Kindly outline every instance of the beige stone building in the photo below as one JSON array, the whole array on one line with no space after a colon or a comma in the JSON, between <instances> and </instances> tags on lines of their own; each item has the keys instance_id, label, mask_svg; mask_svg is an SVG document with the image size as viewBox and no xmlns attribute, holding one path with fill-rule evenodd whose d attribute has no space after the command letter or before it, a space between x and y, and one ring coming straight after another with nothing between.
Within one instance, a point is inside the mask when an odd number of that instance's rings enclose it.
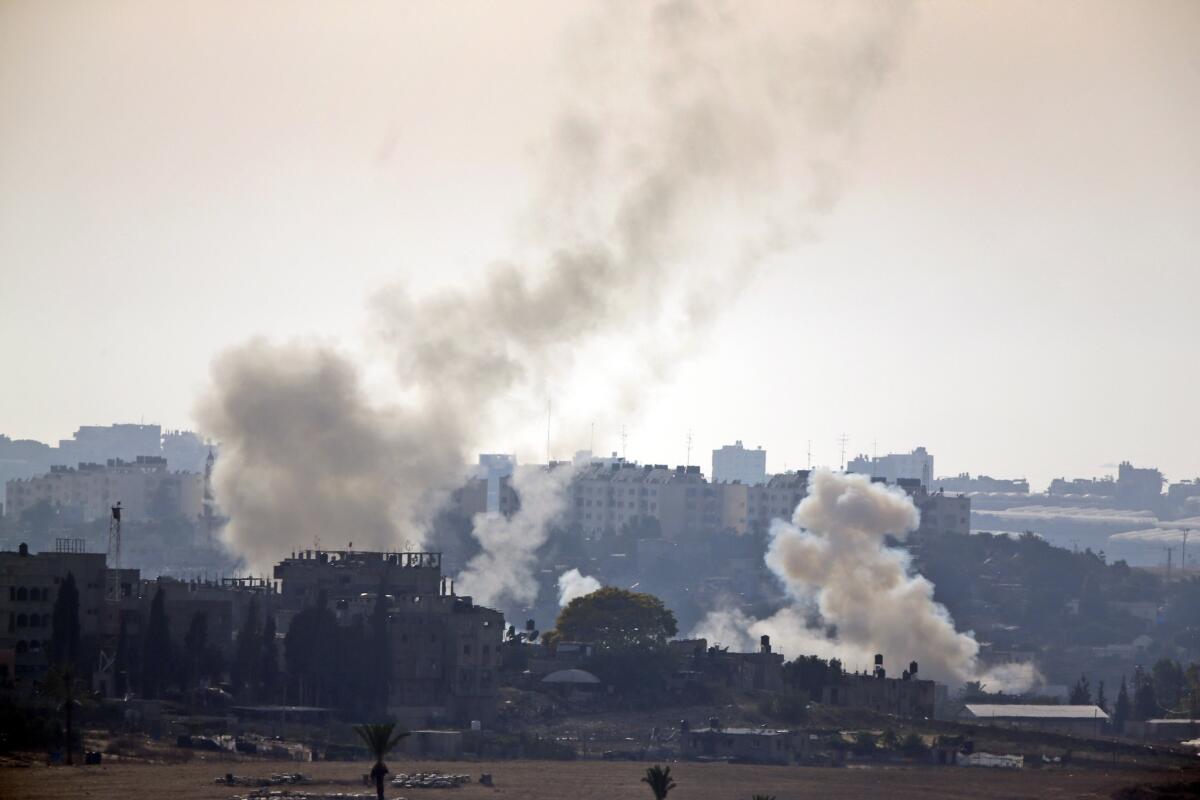
<instances>
[{"instance_id":1,"label":"beige stone building","mask_svg":"<svg viewBox=\"0 0 1200 800\"><path fill-rule=\"evenodd\" d=\"M204 476L197 473L169 471L164 457L140 456L131 462L111 458L106 464L81 463L76 467L54 466L49 473L36 477L9 481L6 485L5 514L17 516L45 500L64 516L82 523L107 517L111 507L119 502L122 506L125 520L132 522L144 521L158 515L183 516L193 520L203 512Z\"/></svg>"}]
</instances>

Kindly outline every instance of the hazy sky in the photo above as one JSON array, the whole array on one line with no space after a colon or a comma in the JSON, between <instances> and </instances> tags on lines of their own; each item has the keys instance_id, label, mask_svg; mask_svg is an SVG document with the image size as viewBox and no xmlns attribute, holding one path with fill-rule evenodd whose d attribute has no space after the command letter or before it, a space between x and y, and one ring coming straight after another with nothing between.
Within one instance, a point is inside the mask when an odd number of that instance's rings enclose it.
<instances>
[{"instance_id":1,"label":"hazy sky","mask_svg":"<svg viewBox=\"0 0 1200 800\"><path fill-rule=\"evenodd\" d=\"M1120 459L1161 467L1173 480L1200 474L1200 2L1018 2L920 3L903 40L898 64L868 108L854 143L843 200L816 225L817 240L776 260L715 322L705 347L644 396L642 411L626 421L629 458L681 464L692 431L692 462L708 465L707 450L736 438L768 447L770 469L804 467L809 439L816 464L837 464L839 434L847 434L851 453L929 447L941 474L969 471L1032 479L1105 473ZM563 87L560 59L584 6L565 3L473 3L51 3L6 1L0 13L0 433L50 440L68 436L78 425L140 420L188 428L213 355L252 336L317 338L367 353L367 300L381 286L402 278L418 292L476 281L486 265L520 246L532 182L530 166ZM572 386L556 388L554 455L590 444ZM524 431L499 431L482 449L525 448L527 459L542 456L544 419ZM607 421L595 431L596 450L620 449L619 425Z\"/></svg>"}]
</instances>

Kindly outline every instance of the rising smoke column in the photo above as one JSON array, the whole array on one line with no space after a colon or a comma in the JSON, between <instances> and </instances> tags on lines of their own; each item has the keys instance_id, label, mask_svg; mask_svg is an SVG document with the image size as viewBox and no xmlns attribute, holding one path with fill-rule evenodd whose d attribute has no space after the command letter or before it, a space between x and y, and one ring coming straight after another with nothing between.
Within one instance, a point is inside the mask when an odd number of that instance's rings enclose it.
<instances>
[{"instance_id":1,"label":"rising smoke column","mask_svg":"<svg viewBox=\"0 0 1200 800\"><path fill-rule=\"evenodd\" d=\"M641 367L616 393L626 412L637 402L648 376L661 380L672 363L689 351L722 305L728 305L759 264L811 235L812 217L827 212L841 192L841 168L863 106L890 68L908 9L900 3L806 7L675 1L606 7L572 42L571 85L542 151L542 192L530 216L535 239L532 257L497 263L478 284L416 298L401 287L382 293L371 305L381 343L390 355L403 403L375 404L364 395L358 363L327 345L254 341L223 354L214 365L212 389L196 410L199 423L223 447L214 480L218 503L231 520L225 531L228 545L259 570L295 546L346 539L374 548L419 542L445 494L461 481L470 453L503 413L522 417L522 401L569 377L581 347L598 339L634 338ZM700 270L697 255L714 254L724 268ZM520 575L494 550L497 574ZM512 584L503 590L516 597L524 590Z\"/></svg>"},{"instance_id":2,"label":"rising smoke column","mask_svg":"<svg viewBox=\"0 0 1200 800\"><path fill-rule=\"evenodd\" d=\"M564 607L577 598L586 596L599 590L603 586L596 578L582 574L579 569L573 568L561 574L557 582L559 592L558 601L560 607Z\"/></svg>"},{"instance_id":3,"label":"rising smoke column","mask_svg":"<svg viewBox=\"0 0 1200 800\"><path fill-rule=\"evenodd\" d=\"M771 617L757 622L738 612L714 613L700 625L701 632L723 642L747 646L754 637L767 633L790 654L811 654L840 658L848 669L870 665L873 653L883 653L893 665L919 661L922 675L955 684L981 678L993 688L1013 689L1028 688L1035 676L1030 668L981 675L977 659L979 646L971 634L957 632L947 610L933 599L933 584L912 570L907 552L886 545L888 534L901 540L919 525L919 514L911 499L900 489L871 482L867 476L816 471L811 475L808 493L795 510L791 521L774 520L766 561L794 602Z\"/></svg>"},{"instance_id":4,"label":"rising smoke column","mask_svg":"<svg viewBox=\"0 0 1200 800\"><path fill-rule=\"evenodd\" d=\"M473 531L482 549L467 565L457 578L458 585L478 603L489 606L529 605L536 600L538 586L534 574L537 551L548 539L551 525L566 508L569 496L566 489L575 473L574 466L563 464L548 469L535 466L518 467L513 475L512 484L520 499L520 509L510 517L495 513L482 512L474 516Z\"/></svg>"}]
</instances>

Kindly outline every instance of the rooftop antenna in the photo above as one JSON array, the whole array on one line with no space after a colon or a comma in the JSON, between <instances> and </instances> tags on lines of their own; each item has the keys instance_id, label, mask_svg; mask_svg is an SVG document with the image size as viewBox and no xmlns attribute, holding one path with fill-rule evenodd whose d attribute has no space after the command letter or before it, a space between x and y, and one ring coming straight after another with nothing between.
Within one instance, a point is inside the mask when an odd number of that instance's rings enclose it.
<instances>
[{"instance_id":1,"label":"rooftop antenna","mask_svg":"<svg viewBox=\"0 0 1200 800\"><path fill-rule=\"evenodd\" d=\"M877 439L873 439L873 460L877 460L878 457L877 452Z\"/></svg>"},{"instance_id":2,"label":"rooftop antenna","mask_svg":"<svg viewBox=\"0 0 1200 800\"><path fill-rule=\"evenodd\" d=\"M690 467L691 465L690 461L693 439L691 430L689 429L686 440L686 455L685 464Z\"/></svg>"},{"instance_id":3,"label":"rooftop antenna","mask_svg":"<svg viewBox=\"0 0 1200 800\"><path fill-rule=\"evenodd\" d=\"M839 437L838 441L840 445L840 458L841 464L840 468L843 472L845 469L845 459L846 445L848 441L848 436L844 433Z\"/></svg>"},{"instance_id":4,"label":"rooftop antenna","mask_svg":"<svg viewBox=\"0 0 1200 800\"><path fill-rule=\"evenodd\" d=\"M811 471L812 465L812 441L813 440L809 439L807 445L807 466Z\"/></svg>"},{"instance_id":5,"label":"rooftop antenna","mask_svg":"<svg viewBox=\"0 0 1200 800\"><path fill-rule=\"evenodd\" d=\"M628 438L626 427L622 425L621 434L621 438L622 446L621 457L623 461L626 457L627 439Z\"/></svg>"}]
</instances>

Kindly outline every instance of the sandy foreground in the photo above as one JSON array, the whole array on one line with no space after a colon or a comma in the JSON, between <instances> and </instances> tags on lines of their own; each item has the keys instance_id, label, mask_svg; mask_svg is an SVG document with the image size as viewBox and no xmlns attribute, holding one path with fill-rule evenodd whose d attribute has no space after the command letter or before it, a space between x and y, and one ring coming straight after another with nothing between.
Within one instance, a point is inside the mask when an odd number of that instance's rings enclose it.
<instances>
[{"instance_id":1,"label":"sandy foreground","mask_svg":"<svg viewBox=\"0 0 1200 800\"><path fill-rule=\"evenodd\" d=\"M1011 771L975 768L820 768L680 763L671 765L679 787L669 795L674 800L747 800L754 794L774 795L778 798L877 798L887 800L906 798L1109 798L1115 790L1134 784L1200 780L1200 773L1055 769ZM228 772L248 776L266 776L273 772L301 772L315 780L311 785L291 787L300 791L361 793L367 791L360 780L368 765L324 762L312 763L253 761L196 761L180 764L115 763L89 767L0 767L0 799L117 798L124 800L225 800L250 790L214 784L214 779ZM474 784L455 789L388 789L387 798L474 800L478 798L545 800L598 800L610 798L651 798L648 788L639 782L646 765L628 762L553 762L511 761L488 763L390 762L394 772L434 771L467 774L477 779L480 773L492 773L495 786L490 788Z\"/></svg>"}]
</instances>

